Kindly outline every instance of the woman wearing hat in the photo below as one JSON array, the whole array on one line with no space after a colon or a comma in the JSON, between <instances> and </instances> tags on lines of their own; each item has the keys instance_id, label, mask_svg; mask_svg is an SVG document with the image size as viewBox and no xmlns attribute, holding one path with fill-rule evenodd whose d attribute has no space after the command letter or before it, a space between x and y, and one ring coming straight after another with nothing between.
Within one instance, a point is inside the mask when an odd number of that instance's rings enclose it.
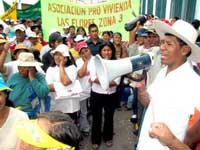
<instances>
[{"instance_id":1,"label":"woman wearing hat","mask_svg":"<svg viewBox=\"0 0 200 150\"><path fill-rule=\"evenodd\" d=\"M79 100L79 93L80 91L78 90L81 86L79 82L76 78L77 78L77 69L72 60L72 58L69 52L69 47L64 44L60 44L51 53L53 56L53 60L51 66L47 69L46 76L46 80L48 84L49 88L51 92L51 110L54 111L58 110L67 113L71 116L73 120L77 121L77 113L80 109Z\"/></svg>"},{"instance_id":2,"label":"woman wearing hat","mask_svg":"<svg viewBox=\"0 0 200 150\"><path fill-rule=\"evenodd\" d=\"M19 54L19 56L17 62L16 61L18 68L18 72L12 75L8 78L7 85L14 90L9 93L9 99L13 102L14 106L24 111L28 114L30 118L35 117L40 111L44 111L45 110L40 110L42 103L45 102L46 98L48 97L49 89L45 79L44 75L38 72L36 69L37 66L41 66L42 64L38 62L36 62L32 53L24 52L23 52Z\"/></svg>"},{"instance_id":3,"label":"woman wearing hat","mask_svg":"<svg viewBox=\"0 0 200 150\"><path fill-rule=\"evenodd\" d=\"M18 44L17 44L13 52L12 51L12 56L14 59L15 60L5 63L4 64L6 57L6 56L8 53L8 49L4 49L0 55L0 72L3 73L4 76L8 78L9 77L13 74L18 72L18 68L17 61L19 57L19 54L22 52L29 52L29 49L22 43ZM36 66L36 68L40 73L44 74L44 72L40 66Z\"/></svg>"},{"instance_id":4,"label":"woman wearing hat","mask_svg":"<svg viewBox=\"0 0 200 150\"><path fill-rule=\"evenodd\" d=\"M156 138L151 138L149 135L149 130L151 130L151 124L154 122L161 122L165 123L176 137L181 141L183 141L187 129L190 116L194 114L194 110L196 109L200 110L200 95L199 91L200 87L200 78L198 74L193 70L193 64L200 61L200 48L195 44L198 34L191 24L181 20L177 21L171 26L161 21L157 20L154 21L155 29L161 39L160 48L161 59L161 63L165 65L165 67L161 69L157 76L151 85L149 86L147 92L145 87L143 83L138 84L138 93L139 99L143 105L147 107L140 134L137 149L142 150L151 149L158 150L170 148L170 145L165 145Z\"/></svg>"},{"instance_id":5,"label":"woman wearing hat","mask_svg":"<svg viewBox=\"0 0 200 150\"><path fill-rule=\"evenodd\" d=\"M16 144L18 139L16 135L13 126L14 128L14 125L17 121L26 120L28 119L28 116L23 112L19 110L7 106L8 98L9 95L8 94L11 90L4 82L1 76L0 78L0 148L3 149L7 150L10 149L15 149Z\"/></svg>"}]
</instances>

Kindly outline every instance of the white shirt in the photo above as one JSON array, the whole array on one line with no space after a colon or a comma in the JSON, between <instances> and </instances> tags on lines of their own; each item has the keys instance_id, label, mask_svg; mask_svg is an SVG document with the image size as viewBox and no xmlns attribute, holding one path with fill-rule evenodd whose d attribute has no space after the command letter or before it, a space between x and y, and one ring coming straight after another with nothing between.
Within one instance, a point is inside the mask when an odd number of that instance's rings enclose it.
<instances>
[{"instance_id":1,"label":"white shirt","mask_svg":"<svg viewBox=\"0 0 200 150\"><path fill-rule=\"evenodd\" d=\"M0 149L3 150L14 150L18 139L15 133L14 126L14 125L17 121L24 120L28 120L28 118L27 114L21 111L15 109L11 107L10 108L9 114L7 119L3 125L0 129Z\"/></svg>"},{"instance_id":2,"label":"white shirt","mask_svg":"<svg viewBox=\"0 0 200 150\"><path fill-rule=\"evenodd\" d=\"M80 78L80 77L78 78L81 84L83 90L84 91L80 93L81 99L79 100L83 100L86 99L90 97L91 87L91 82L89 81L90 79L90 74L92 73L90 73L93 68L94 64L94 56L91 56L91 57L88 63L87 67L87 71L85 75L84 76ZM82 65L83 67L84 62L82 58L80 58L76 60L77 68L78 70L81 69Z\"/></svg>"},{"instance_id":3,"label":"white shirt","mask_svg":"<svg viewBox=\"0 0 200 150\"><path fill-rule=\"evenodd\" d=\"M149 94L151 98L151 101L147 109L142 126L141 132L138 145L137 150L150 150L148 149L157 150L164 150L163 146L158 140L154 138L150 138L148 132L150 128L151 123L156 122L162 122L166 123L169 128L172 132L181 142L184 138L190 115L194 113L194 108L197 107L200 111L200 91L199 93L200 85L200 77L193 71L192 67L188 61L178 68L174 70L166 75L167 67L163 68L159 73L155 80L148 89Z\"/></svg>"},{"instance_id":4,"label":"white shirt","mask_svg":"<svg viewBox=\"0 0 200 150\"><path fill-rule=\"evenodd\" d=\"M57 111L55 110L62 111L64 113L70 113L77 112L80 108L80 97L74 97L63 99L56 99L56 92L50 92L51 96L51 108L49 108L53 111ZM58 66L54 66L56 67L50 67L47 69L46 76L46 80L48 84L54 84L54 88L58 87L57 85L61 83L60 78L60 70ZM72 82L73 84L76 80L77 76L77 68L73 65L71 65L67 67L66 66L65 71ZM55 91L57 90L56 88Z\"/></svg>"}]
</instances>

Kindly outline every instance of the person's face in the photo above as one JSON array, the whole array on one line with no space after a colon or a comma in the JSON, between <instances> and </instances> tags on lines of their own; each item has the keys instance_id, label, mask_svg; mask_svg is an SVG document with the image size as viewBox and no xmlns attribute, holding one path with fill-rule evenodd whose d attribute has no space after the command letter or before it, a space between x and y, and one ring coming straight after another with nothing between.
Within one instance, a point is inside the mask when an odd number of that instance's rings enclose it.
<instances>
[{"instance_id":1,"label":"person's face","mask_svg":"<svg viewBox=\"0 0 200 150\"><path fill-rule=\"evenodd\" d=\"M184 46L181 47L179 44L179 43L176 37L172 36L164 36L163 40L162 38L161 40L160 47L161 59L161 63L167 65L172 68L175 69L181 65L185 62L186 57L185 55L189 52L189 48L187 51L187 53L184 47L183 49Z\"/></svg>"},{"instance_id":2,"label":"person's face","mask_svg":"<svg viewBox=\"0 0 200 150\"><path fill-rule=\"evenodd\" d=\"M5 106L7 95L5 92L6 91L0 91L0 112Z\"/></svg>"},{"instance_id":3,"label":"person's face","mask_svg":"<svg viewBox=\"0 0 200 150\"><path fill-rule=\"evenodd\" d=\"M97 39L98 37L98 29L96 27L92 27L94 28L91 28L89 33L91 38L93 39Z\"/></svg>"},{"instance_id":4,"label":"person's face","mask_svg":"<svg viewBox=\"0 0 200 150\"><path fill-rule=\"evenodd\" d=\"M113 37L113 43L116 45L120 45L121 43L121 39L120 35L115 34Z\"/></svg>"},{"instance_id":5,"label":"person's face","mask_svg":"<svg viewBox=\"0 0 200 150\"><path fill-rule=\"evenodd\" d=\"M38 38L32 37L29 38L29 39L32 44L35 45L37 44L38 40Z\"/></svg>"},{"instance_id":6,"label":"person's face","mask_svg":"<svg viewBox=\"0 0 200 150\"><path fill-rule=\"evenodd\" d=\"M74 28L70 28L69 31L70 35L75 35L75 29Z\"/></svg>"},{"instance_id":7,"label":"person's face","mask_svg":"<svg viewBox=\"0 0 200 150\"><path fill-rule=\"evenodd\" d=\"M55 54L53 56L56 66L57 64L58 66L63 59L66 63L68 58L63 56L60 52L55 52Z\"/></svg>"},{"instance_id":8,"label":"person's face","mask_svg":"<svg viewBox=\"0 0 200 150\"><path fill-rule=\"evenodd\" d=\"M91 52L89 48L82 48L80 52L80 56L84 59L88 59L86 60L90 59L91 55Z\"/></svg>"},{"instance_id":9,"label":"person's face","mask_svg":"<svg viewBox=\"0 0 200 150\"><path fill-rule=\"evenodd\" d=\"M159 34L154 34L152 35L153 41L152 42L153 46L159 46L160 40L159 36L157 35Z\"/></svg>"},{"instance_id":10,"label":"person's face","mask_svg":"<svg viewBox=\"0 0 200 150\"><path fill-rule=\"evenodd\" d=\"M143 45L144 43L144 37L140 36L137 36L136 40L138 45Z\"/></svg>"},{"instance_id":11,"label":"person's face","mask_svg":"<svg viewBox=\"0 0 200 150\"><path fill-rule=\"evenodd\" d=\"M54 49L58 46L58 45L62 43L62 42L55 41L54 43L50 43L50 44L53 50Z\"/></svg>"},{"instance_id":12,"label":"person's face","mask_svg":"<svg viewBox=\"0 0 200 150\"><path fill-rule=\"evenodd\" d=\"M35 67L28 67L18 66L19 74L23 77L25 78L28 77L29 71L30 69L35 71L36 73L36 71Z\"/></svg>"},{"instance_id":13,"label":"person's face","mask_svg":"<svg viewBox=\"0 0 200 150\"><path fill-rule=\"evenodd\" d=\"M21 31L22 30L18 30L15 32L16 38L16 39L18 42L22 42L24 40L25 32Z\"/></svg>"},{"instance_id":14,"label":"person's face","mask_svg":"<svg viewBox=\"0 0 200 150\"><path fill-rule=\"evenodd\" d=\"M85 31L81 28L80 28L77 33L77 35L84 35L85 33Z\"/></svg>"},{"instance_id":15,"label":"person's face","mask_svg":"<svg viewBox=\"0 0 200 150\"><path fill-rule=\"evenodd\" d=\"M110 36L108 34L104 34L102 37L103 40L106 41L110 41Z\"/></svg>"},{"instance_id":16,"label":"person's face","mask_svg":"<svg viewBox=\"0 0 200 150\"><path fill-rule=\"evenodd\" d=\"M62 30L65 32L63 33L68 34L69 32L69 28L66 28Z\"/></svg>"},{"instance_id":17,"label":"person's face","mask_svg":"<svg viewBox=\"0 0 200 150\"><path fill-rule=\"evenodd\" d=\"M101 54L102 58L107 59L111 59L112 55L112 51L110 47L108 46L104 46L101 51Z\"/></svg>"}]
</instances>

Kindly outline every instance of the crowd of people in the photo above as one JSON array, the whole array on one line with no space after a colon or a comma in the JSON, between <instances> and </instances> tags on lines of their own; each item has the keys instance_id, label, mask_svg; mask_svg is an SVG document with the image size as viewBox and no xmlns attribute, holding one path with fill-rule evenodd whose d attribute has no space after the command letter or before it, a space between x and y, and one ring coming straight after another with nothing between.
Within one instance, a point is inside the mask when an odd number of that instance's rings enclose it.
<instances>
[{"instance_id":1,"label":"crowd of people","mask_svg":"<svg viewBox=\"0 0 200 150\"><path fill-rule=\"evenodd\" d=\"M28 19L15 22L12 20L5 20L6 26L0 24L0 131L0 149L34 149L34 147L47 148L55 148L77 150L79 149L79 144L83 137L91 135L92 150L99 150L103 140L108 148L113 146L114 126L114 115L116 109L120 110L124 107L128 110L133 110L134 124L140 125L134 127L134 133L138 136L138 140L135 146L137 150L156 149L154 150L169 149L177 150L180 149L191 149L197 146L200 139L199 128L200 103L199 99L200 95L198 91L200 85L200 81L198 64L200 61L199 35L198 30L200 23L197 19L190 23L176 17L171 22L164 19L150 17L143 26L138 21L136 26L129 33L129 41L123 41L123 36L120 32L110 31L104 31L99 36L99 28L94 22L88 26L88 33L84 27L67 26L63 27L63 31L59 31L52 29L49 33L49 37L48 41L43 40L42 27L42 23L40 18L35 20ZM137 82L132 79L144 75L144 69L118 77L110 81L108 89L102 88L96 72L97 69L94 62L96 54L106 60L115 60L143 54L151 52L153 55L153 65L148 69L144 80ZM92 123L90 124L88 119L88 115L92 115Z\"/></svg>"}]
</instances>

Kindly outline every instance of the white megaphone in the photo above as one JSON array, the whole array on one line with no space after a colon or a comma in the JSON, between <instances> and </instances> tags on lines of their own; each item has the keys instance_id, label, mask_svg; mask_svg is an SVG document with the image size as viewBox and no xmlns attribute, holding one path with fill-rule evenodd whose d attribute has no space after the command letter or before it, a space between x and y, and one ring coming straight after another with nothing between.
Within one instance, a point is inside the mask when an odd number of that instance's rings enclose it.
<instances>
[{"instance_id":1,"label":"white megaphone","mask_svg":"<svg viewBox=\"0 0 200 150\"><path fill-rule=\"evenodd\" d=\"M95 67L97 72L97 76L99 80L101 87L106 90L107 88L108 90L109 84L110 82L117 77L136 71L141 70L146 70L150 68L153 64L153 53L149 52L147 53L130 57L117 60L108 60L102 59L100 55L96 55L95 58Z\"/></svg>"}]
</instances>

